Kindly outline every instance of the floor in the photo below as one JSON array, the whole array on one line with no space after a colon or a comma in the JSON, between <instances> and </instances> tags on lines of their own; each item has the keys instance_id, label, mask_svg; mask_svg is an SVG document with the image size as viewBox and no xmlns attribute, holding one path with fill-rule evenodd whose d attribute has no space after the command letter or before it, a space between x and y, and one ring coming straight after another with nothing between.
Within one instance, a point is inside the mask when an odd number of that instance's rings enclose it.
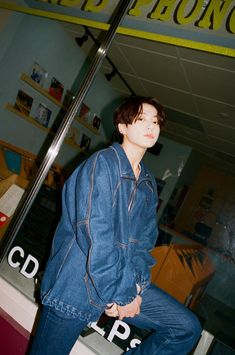
<instances>
[{"instance_id":1,"label":"floor","mask_svg":"<svg viewBox=\"0 0 235 355\"><path fill-rule=\"evenodd\" d=\"M0 330L1 328L0 337L1 351L1 355L25 355L27 351L28 346L30 337L30 335L24 328L20 327L18 323L7 314L0 308Z\"/></svg>"}]
</instances>

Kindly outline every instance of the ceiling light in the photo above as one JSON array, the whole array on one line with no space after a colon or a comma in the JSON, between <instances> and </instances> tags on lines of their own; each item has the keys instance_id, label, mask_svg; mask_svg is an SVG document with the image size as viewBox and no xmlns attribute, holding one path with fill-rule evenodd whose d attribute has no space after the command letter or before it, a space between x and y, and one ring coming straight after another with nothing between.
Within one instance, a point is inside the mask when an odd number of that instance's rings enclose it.
<instances>
[{"instance_id":1,"label":"ceiling light","mask_svg":"<svg viewBox=\"0 0 235 355\"><path fill-rule=\"evenodd\" d=\"M88 39L88 35L86 31L85 34L81 37L76 37L75 40L80 47L82 47L83 43L87 41Z\"/></svg>"},{"instance_id":2,"label":"ceiling light","mask_svg":"<svg viewBox=\"0 0 235 355\"><path fill-rule=\"evenodd\" d=\"M114 69L110 72L112 73L109 73L105 74L106 79L109 81L111 81L111 80L116 74L116 70Z\"/></svg>"}]
</instances>

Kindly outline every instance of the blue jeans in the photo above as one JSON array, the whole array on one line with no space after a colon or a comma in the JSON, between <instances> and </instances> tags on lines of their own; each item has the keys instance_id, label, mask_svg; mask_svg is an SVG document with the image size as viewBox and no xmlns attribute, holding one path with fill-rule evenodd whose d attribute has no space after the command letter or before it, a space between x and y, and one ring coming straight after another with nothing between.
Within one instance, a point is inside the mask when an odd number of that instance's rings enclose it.
<instances>
[{"instance_id":1,"label":"blue jeans","mask_svg":"<svg viewBox=\"0 0 235 355\"><path fill-rule=\"evenodd\" d=\"M70 352L78 337L87 324L87 321L82 321L78 318L74 318L68 317L65 314L50 307L44 306L41 313L35 336L34 337L32 346L29 355L68 355Z\"/></svg>"},{"instance_id":2,"label":"blue jeans","mask_svg":"<svg viewBox=\"0 0 235 355\"><path fill-rule=\"evenodd\" d=\"M126 318L124 321L140 328L153 331L138 347L129 350L126 354L131 355L187 355L197 342L201 332L201 328L198 320L194 314L165 292L153 285L145 290L142 296L141 314L133 318ZM77 318L73 319L67 317L63 314L48 307L44 307L33 343L30 355L68 355L79 335L87 324Z\"/></svg>"},{"instance_id":3,"label":"blue jeans","mask_svg":"<svg viewBox=\"0 0 235 355\"><path fill-rule=\"evenodd\" d=\"M129 350L126 354L129 355L174 355L186 355L192 350L200 337L201 329L200 323L195 315L183 305L161 289L153 285L152 285L146 290L145 290L142 296L141 313L137 316L133 318L125 318L124 321L129 324L136 326L136 327L152 331L150 335L137 347Z\"/></svg>"}]
</instances>

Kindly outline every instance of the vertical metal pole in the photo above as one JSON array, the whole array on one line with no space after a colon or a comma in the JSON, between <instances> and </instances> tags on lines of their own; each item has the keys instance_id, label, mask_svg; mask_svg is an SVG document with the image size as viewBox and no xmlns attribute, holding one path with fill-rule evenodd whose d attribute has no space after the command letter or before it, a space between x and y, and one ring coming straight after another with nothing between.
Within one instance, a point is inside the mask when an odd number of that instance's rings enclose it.
<instances>
[{"instance_id":1,"label":"vertical metal pole","mask_svg":"<svg viewBox=\"0 0 235 355\"><path fill-rule=\"evenodd\" d=\"M0 248L0 262L2 263L16 237L17 234L39 190L49 171L49 170L59 151L64 139L73 120L99 69L113 40L118 27L124 18L129 7L133 0L123 0L118 3L116 10L115 16L103 41L98 49L94 58L88 70L87 74L75 99L69 110L65 116L48 150L32 184L25 193L8 229Z\"/></svg>"}]
</instances>

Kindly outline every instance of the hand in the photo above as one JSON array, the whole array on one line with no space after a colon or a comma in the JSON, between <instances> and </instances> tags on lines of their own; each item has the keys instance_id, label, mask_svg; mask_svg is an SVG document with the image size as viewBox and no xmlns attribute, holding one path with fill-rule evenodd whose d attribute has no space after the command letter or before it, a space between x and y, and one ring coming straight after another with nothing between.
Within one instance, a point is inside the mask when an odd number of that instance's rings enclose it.
<instances>
[{"instance_id":1,"label":"hand","mask_svg":"<svg viewBox=\"0 0 235 355\"><path fill-rule=\"evenodd\" d=\"M110 317L118 317L118 313L117 304L115 303L111 304L108 304L106 309L105 310L105 314L109 316Z\"/></svg>"},{"instance_id":2,"label":"hand","mask_svg":"<svg viewBox=\"0 0 235 355\"><path fill-rule=\"evenodd\" d=\"M142 302L142 297L138 295L137 295L135 299L130 303L124 306L121 306L117 305L117 309L119 317L119 320L121 320L126 317L128 317L132 318L139 314L140 312L140 306Z\"/></svg>"}]
</instances>

